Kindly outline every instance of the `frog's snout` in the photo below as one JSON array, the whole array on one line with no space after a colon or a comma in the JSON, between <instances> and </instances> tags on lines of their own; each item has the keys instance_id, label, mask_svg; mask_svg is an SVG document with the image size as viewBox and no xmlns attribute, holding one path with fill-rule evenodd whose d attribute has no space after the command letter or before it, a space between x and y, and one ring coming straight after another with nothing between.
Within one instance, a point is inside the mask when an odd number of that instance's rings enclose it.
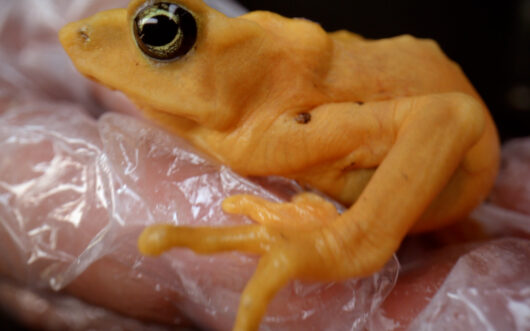
<instances>
[{"instance_id":1,"label":"frog's snout","mask_svg":"<svg viewBox=\"0 0 530 331\"><path fill-rule=\"evenodd\" d=\"M102 12L90 17L65 25L59 32L59 39L64 49L78 70L83 74L90 77L95 80L108 84L113 76L122 77L116 73L122 68L124 72L130 67L128 62L123 60L130 51L130 43L128 37L127 13L125 9L114 9L108 11Z\"/></svg>"},{"instance_id":2,"label":"frog's snout","mask_svg":"<svg viewBox=\"0 0 530 331\"><path fill-rule=\"evenodd\" d=\"M125 9L116 9L103 12L95 15L66 25L59 31L59 39L62 45L69 55L79 55L88 51L97 51L105 48L108 50L113 47L118 47L118 41L126 35L127 28L126 19L126 13Z\"/></svg>"}]
</instances>

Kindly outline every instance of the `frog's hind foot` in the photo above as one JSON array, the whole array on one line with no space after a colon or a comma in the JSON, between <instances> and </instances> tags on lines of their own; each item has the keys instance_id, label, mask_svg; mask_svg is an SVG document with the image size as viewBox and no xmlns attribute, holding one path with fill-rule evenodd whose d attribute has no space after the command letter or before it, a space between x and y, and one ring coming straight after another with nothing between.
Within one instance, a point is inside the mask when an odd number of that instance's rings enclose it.
<instances>
[{"instance_id":1,"label":"frog's hind foot","mask_svg":"<svg viewBox=\"0 0 530 331\"><path fill-rule=\"evenodd\" d=\"M278 290L282 288L288 281L296 276L296 267L295 258L281 247L282 235L261 225L250 225L227 227L185 227L169 225L154 225L145 229L139 238L138 243L140 251L145 255L158 255L173 247L187 247L198 253L210 253L234 250L258 254L262 255L256 271L246 286L241 296L238 314L234 330L240 330L249 331L258 329L261 319L265 312L268 304Z\"/></svg>"},{"instance_id":2,"label":"frog's hind foot","mask_svg":"<svg viewBox=\"0 0 530 331\"><path fill-rule=\"evenodd\" d=\"M257 330L268 304L278 290L293 278L304 279L334 280L336 267L335 258L339 258L337 241L332 232L326 230L339 215L334 205L319 196L309 193L304 193L293 198L292 202L284 203L271 202L261 198L249 195L232 196L223 202L223 209L228 212L246 215L261 224L224 227L194 227L163 225L153 225L144 230L139 239L139 250L146 255L157 255L173 247L186 247L203 254L230 251L238 251L257 254L261 256L257 269L242 293L236 323L234 330Z\"/></svg>"}]
</instances>

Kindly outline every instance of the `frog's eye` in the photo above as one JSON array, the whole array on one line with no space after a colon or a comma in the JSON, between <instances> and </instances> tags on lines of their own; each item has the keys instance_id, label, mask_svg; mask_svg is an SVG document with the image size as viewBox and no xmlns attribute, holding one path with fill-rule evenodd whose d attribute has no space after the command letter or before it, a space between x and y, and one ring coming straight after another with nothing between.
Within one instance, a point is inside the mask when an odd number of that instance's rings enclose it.
<instances>
[{"instance_id":1,"label":"frog's eye","mask_svg":"<svg viewBox=\"0 0 530 331\"><path fill-rule=\"evenodd\" d=\"M134 36L139 47L147 56L161 60L172 60L184 55L194 46L197 36L197 24L192 14L180 6L174 3L164 2L159 2L145 7L138 12L135 17L133 23Z\"/></svg>"}]
</instances>

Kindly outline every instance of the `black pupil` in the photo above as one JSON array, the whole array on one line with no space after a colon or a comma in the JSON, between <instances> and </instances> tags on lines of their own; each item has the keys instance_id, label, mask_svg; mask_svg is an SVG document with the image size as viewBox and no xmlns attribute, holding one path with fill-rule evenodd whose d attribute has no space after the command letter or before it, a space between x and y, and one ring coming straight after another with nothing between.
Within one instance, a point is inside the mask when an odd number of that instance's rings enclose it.
<instances>
[{"instance_id":1,"label":"black pupil","mask_svg":"<svg viewBox=\"0 0 530 331\"><path fill-rule=\"evenodd\" d=\"M179 26L176 22L169 17L164 15L158 15L151 18L143 25L141 33L141 38L144 43L153 46L163 46L169 44L175 37L178 34Z\"/></svg>"}]
</instances>

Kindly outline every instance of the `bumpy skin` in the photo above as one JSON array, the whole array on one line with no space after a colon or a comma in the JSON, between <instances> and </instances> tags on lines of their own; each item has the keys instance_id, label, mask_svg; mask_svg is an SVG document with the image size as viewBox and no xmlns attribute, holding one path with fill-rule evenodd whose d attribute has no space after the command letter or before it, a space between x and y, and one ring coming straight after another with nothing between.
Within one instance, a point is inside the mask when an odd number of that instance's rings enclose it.
<instances>
[{"instance_id":1,"label":"bumpy skin","mask_svg":"<svg viewBox=\"0 0 530 331\"><path fill-rule=\"evenodd\" d=\"M171 0L192 12L198 23L198 39L192 51L176 61L159 62L144 55L137 46L131 29L133 17L146 0L133 0L127 9L111 10L65 27L60 34L61 42L77 67L83 74L112 88L122 90L144 110L146 116L185 138L243 175L282 175L315 187L351 207L341 215L327 202L313 194L303 194L287 204L275 204L250 196L234 196L224 202L224 211L249 215L257 225L226 228L192 228L164 225L147 228L139 240L140 250L146 254L159 254L173 246L184 246L203 254L236 249L262 255L256 272L242 294L235 330L256 330L268 303L278 289L292 278L329 281L370 274L379 269L391 256L407 233L434 229L462 218L486 196L497 172L499 152L497 133L487 109L458 66L449 60L434 42L406 36L374 41L344 31L328 34L317 24L306 20L285 18L268 12L253 12L237 18L228 18L197 0Z\"/></svg>"}]
</instances>

